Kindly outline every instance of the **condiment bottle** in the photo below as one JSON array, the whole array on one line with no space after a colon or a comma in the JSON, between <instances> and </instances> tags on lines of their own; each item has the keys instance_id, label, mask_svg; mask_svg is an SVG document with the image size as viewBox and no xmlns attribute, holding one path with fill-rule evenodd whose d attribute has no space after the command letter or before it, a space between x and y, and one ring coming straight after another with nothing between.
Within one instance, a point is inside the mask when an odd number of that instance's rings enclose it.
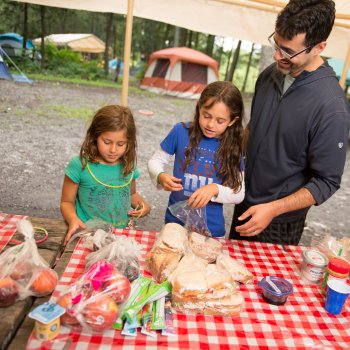
<instances>
[{"instance_id":1,"label":"condiment bottle","mask_svg":"<svg viewBox=\"0 0 350 350\"><path fill-rule=\"evenodd\" d=\"M340 258L334 257L329 260L328 266L324 276L323 282L321 288L322 294L326 294L327 286L327 282L332 279L342 280L346 282L349 275L350 269L350 264L346 261Z\"/></svg>"}]
</instances>

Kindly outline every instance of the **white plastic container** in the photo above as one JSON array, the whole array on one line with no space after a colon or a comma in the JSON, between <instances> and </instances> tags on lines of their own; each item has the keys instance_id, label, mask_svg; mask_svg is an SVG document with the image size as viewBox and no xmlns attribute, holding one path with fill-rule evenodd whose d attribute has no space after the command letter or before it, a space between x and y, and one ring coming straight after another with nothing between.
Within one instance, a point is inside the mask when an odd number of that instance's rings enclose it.
<instances>
[{"instance_id":1,"label":"white plastic container","mask_svg":"<svg viewBox=\"0 0 350 350\"><path fill-rule=\"evenodd\" d=\"M301 268L301 274L304 279L311 283L316 284L320 283L323 277L323 275L327 267L328 263L328 259L326 255L315 249L308 249L303 252L303 260Z\"/></svg>"}]
</instances>

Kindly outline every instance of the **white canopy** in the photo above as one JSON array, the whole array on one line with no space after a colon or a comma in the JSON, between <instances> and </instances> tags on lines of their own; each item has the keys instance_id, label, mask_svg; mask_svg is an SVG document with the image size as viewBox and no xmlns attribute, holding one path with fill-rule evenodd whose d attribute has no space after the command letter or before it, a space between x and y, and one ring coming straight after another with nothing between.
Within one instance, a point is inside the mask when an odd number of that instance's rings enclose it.
<instances>
[{"instance_id":1,"label":"white canopy","mask_svg":"<svg viewBox=\"0 0 350 350\"><path fill-rule=\"evenodd\" d=\"M273 32L277 14L287 2L286 0L15 0L17 1L50 6L101 12L128 14L127 29L131 30L132 16L150 19L167 23L192 30L209 34L236 38L260 44L267 45L267 37ZM335 0L337 13L335 25L329 38L324 55L332 57L346 59L346 63L350 61L350 0ZM344 70L348 68L345 63Z\"/></svg>"}]
</instances>

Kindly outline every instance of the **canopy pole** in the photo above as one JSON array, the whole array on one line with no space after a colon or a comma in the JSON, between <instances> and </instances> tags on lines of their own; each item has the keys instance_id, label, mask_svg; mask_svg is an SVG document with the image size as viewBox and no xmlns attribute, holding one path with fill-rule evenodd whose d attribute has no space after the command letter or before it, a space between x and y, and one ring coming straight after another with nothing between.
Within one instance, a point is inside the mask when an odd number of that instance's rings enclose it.
<instances>
[{"instance_id":1,"label":"canopy pole","mask_svg":"<svg viewBox=\"0 0 350 350\"><path fill-rule=\"evenodd\" d=\"M344 66L343 69L339 83L342 88L345 89L346 79L350 64L350 45L349 43L348 48L346 58L344 62Z\"/></svg>"},{"instance_id":2,"label":"canopy pole","mask_svg":"<svg viewBox=\"0 0 350 350\"><path fill-rule=\"evenodd\" d=\"M132 27L133 21L133 14L134 0L128 0L127 16L126 21L125 43L124 44L124 65L123 72L122 93L122 97L121 102L122 106L127 106L128 91L129 79L130 61L131 51Z\"/></svg>"}]
</instances>

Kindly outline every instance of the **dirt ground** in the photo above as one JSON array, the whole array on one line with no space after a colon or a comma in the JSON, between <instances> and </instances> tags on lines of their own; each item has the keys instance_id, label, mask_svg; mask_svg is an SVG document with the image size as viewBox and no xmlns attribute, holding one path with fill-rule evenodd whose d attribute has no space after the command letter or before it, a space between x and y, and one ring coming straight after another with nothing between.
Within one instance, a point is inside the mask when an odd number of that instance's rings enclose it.
<instances>
[{"instance_id":1,"label":"dirt ground","mask_svg":"<svg viewBox=\"0 0 350 350\"><path fill-rule=\"evenodd\" d=\"M52 218L61 218L59 207L61 191L65 167L71 157L78 154L90 116L100 107L107 104L120 103L122 95L118 89L80 86L69 84L42 82L30 84L17 83L0 80L0 150L1 158L0 195L0 212ZM128 103L134 113L138 131L138 164L142 175L137 182L138 190L152 206L152 211L149 216L137 222L137 228L151 230L159 230L162 225L168 197L168 193L156 190L151 183L147 171L147 161L162 139L176 122L190 120L193 114L195 101L157 95L149 93L129 93ZM321 206L311 208L301 244L309 245L312 238L328 233L338 237L350 234L350 152L348 156L343 178L342 187L334 196ZM229 230L233 207L226 205L225 209L226 227ZM149 110L155 113L151 116L143 115L138 110Z\"/></svg>"}]
</instances>

